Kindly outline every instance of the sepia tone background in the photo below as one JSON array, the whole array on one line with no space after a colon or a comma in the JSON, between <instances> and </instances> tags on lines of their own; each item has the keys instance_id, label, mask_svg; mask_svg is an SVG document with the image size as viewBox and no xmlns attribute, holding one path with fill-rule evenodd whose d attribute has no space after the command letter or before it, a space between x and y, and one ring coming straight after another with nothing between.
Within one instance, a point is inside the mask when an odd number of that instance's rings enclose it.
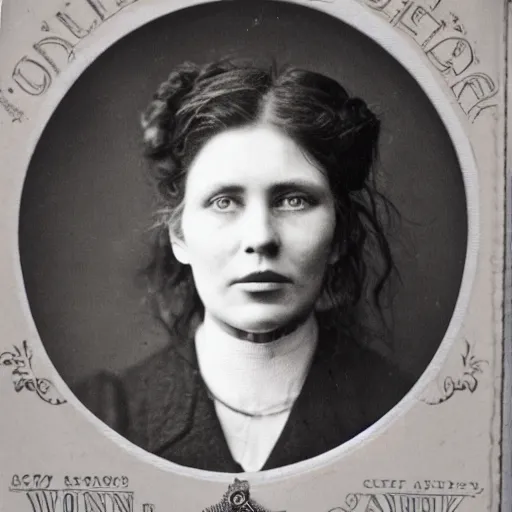
<instances>
[{"instance_id":1,"label":"sepia tone background","mask_svg":"<svg viewBox=\"0 0 512 512\"><path fill-rule=\"evenodd\" d=\"M437 114L415 80L377 44L336 19L296 4L251 2L201 5L169 15L135 31L110 48L85 71L59 106L41 137L28 171L22 199L19 235L22 269L31 311L46 350L63 379L70 385L102 368L122 369L138 361L168 341L157 329L144 304L144 289L136 275L147 260L146 240L151 222L152 200L141 152L139 117L159 83L164 80L172 67L184 60L204 62L229 55L302 66L335 77L353 94L363 97L382 118L380 166L386 192L403 215L399 234L393 242L402 282L393 303L393 351L389 353L404 370L416 377L422 373L442 340L457 299L465 255L466 233L465 199L461 173L452 145Z\"/></svg>"}]
</instances>

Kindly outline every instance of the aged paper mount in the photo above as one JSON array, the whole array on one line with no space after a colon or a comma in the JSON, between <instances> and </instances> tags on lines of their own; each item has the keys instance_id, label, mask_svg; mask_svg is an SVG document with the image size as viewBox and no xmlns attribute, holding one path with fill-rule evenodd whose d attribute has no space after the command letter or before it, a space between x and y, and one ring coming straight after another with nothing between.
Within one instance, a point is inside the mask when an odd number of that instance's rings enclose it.
<instances>
[{"instance_id":1,"label":"aged paper mount","mask_svg":"<svg viewBox=\"0 0 512 512\"><path fill-rule=\"evenodd\" d=\"M504 510L501 495L501 460L504 236L505 216L504 135L506 2L446 0L367 0L297 1L330 14L368 34L396 58L417 78L440 114L454 142L464 175L469 225L466 267L455 313L440 348L428 369L404 400L372 428L340 448L306 463L260 474L238 476L208 473L176 466L144 452L105 427L77 401L52 366L31 319L20 270L17 237L19 202L30 155L57 103L90 62L122 36L157 17L197 2L193 1L123 0L48 0L44 2L4 0L0 41L0 149L1 153L0 198L3 205L0 253L0 388L1 431L0 452L0 510L47 512L217 511L358 512L467 512Z\"/></svg>"}]
</instances>

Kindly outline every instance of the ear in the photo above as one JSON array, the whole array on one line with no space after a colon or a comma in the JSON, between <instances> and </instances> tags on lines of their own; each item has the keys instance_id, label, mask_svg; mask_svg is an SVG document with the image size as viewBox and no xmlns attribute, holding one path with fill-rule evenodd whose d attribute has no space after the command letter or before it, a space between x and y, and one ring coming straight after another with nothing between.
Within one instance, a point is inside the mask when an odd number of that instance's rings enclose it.
<instances>
[{"instance_id":1,"label":"ear","mask_svg":"<svg viewBox=\"0 0 512 512\"><path fill-rule=\"evenodd\" d=\"M183 237L178 234L169 226L169 236L172 248L174 255L179 262L185 265L190 263L188 254L188 250L187 246Z\"/></svg>"}]
</instances>

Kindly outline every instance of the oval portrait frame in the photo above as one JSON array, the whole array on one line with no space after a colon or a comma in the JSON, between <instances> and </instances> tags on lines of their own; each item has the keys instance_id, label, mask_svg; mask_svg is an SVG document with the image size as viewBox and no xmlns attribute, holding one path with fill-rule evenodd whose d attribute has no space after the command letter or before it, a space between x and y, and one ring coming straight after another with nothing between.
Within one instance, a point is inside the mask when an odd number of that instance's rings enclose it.
<instances>
[{"instance_id":1,"label":"oval portrait frame","mask_svg":"<svg viewBox=\"0 0 512 512\"><path fill-rule=\"evenodd\" d=\"M463 324L470 299L476 272L479 249L479 174L464 119L454 98L449 96L440 78L435 75L431 65L405 37L368 8L354 0L337 3L297 0L293 3L323 12L354 28L374 41L403 66L419 84L445 126L456 152L463 177L467 217L467 241L463 275L454 311L445 334L433 359L412 389L394 408L363 432L335 449L311 459L288 466L251 475L253 483L275 482L287 477L327 468L364 444L377 437L401 417L420 399L427 387L438 375ZM23 159L24 179L35 148L51 116L69 90L91 63L115 43L133 31L161 17L182 9L210 2L201 0L174 1L158 0L150 6L138 5L124 9L122 15L112 18L106 26L101 26L85 40L83 47L79 42L73 63L59 75L54 86L46 93L44 101L31 121L31 133ZM164 470L203 481L232 482L232 475L189 468L162 459L143 450L109 428L82 405L71 392L52 364L37 333L26 295L19 257L18 225L8 227L8 241L14 252L12 260L18 262L14 270L17 282L18 299L37 344L37 350L45 355L45 364L52 369L52 379L65 398L85 420L91 423L121 448L130 451L138 462L146 462ZM20 181L17 202L19 209L24 181Z\"/></svg>"}]
</instances>

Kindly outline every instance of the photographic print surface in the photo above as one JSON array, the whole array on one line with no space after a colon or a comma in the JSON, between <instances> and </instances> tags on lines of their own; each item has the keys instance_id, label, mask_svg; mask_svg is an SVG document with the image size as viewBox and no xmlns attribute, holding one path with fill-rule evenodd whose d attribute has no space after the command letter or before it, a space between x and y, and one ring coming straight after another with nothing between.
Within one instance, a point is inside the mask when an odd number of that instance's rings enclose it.
<instances>
[{"instance_id":1,"label":"photographic print surface","mask_svg":"<svg viewBox=\"0 0 512 512\"><path fill-rule=\"evenodd\" d=\"M381 193L389 198L397 213L381 220L397 269L383 310L385 326L372 310L356 312L367 333L350 333L351 340L337 339L333 330L322 331L318 345L368 345L372 351L384 353L383 360L364 359L356 369L345 360L355 356L350 350L328 365L318 362L310 371L298 404L308 410L290 417L286 426L326 422L324 409L339 408L341 417L354 407L365 419L347 421L329 417L340 444L389 411L383 407L375 411L358 402L385 402L395 406L424 371L442 341L455 306L464 267L467 236L466 204L462 175L451 140L433 106L411 75L378 45L341 21L301 6L258 2L251 4L211 4L189 8L146 25L109 49L86 70L57 108L38 143L26 177L20 212L20 251L23 274L31 311L44 345L57 370L82 401L102 417L102 408L108 408L111 416L124 416L118 409L143 401L140 395L150 395L152 405L174 419L169 434L151 442L151 431L132 430L130 422L156 422L155 429L162 431L162 423L140 418L142 405L134 405L128 418L114 421L116 428L155 453L186 462L192 458L181 455L188 445L169 451L161 447L187 434L199 459L206 459L186 419L200 408L181 394L203 386L178 363L184 357L197 371L198 365L191 351L194 337L162 328L162 318L149 303L144 271L160 255L152 244L155 204L148 162L144 161L140 117L157 88L184 60L204 64L229 57L248 59L263 68L275 60L277 67L292 66L333 77L353 96L363 98L380 119L381 127L375 173ZM315 244L309 232L326 229L315 220L298 235L298 242L281 244L283 255L263 255L263 264L238 255L230 263L229 278L263 267L299 273L286 253L300 251L300 243ZM225 248L238 234L212 225L212 240L197 217L192 218L191 236L201 239L200 252L217 251L215 240L226 237L220 244ZM256 384L263 369L237 360L236 352L226 355L228 369L242 365L230 378ZM224 178L229 145L244 143L227 141L219 157L207 155L212 188ZM377 388L389 388L381 397L374 389L331 394L327 385L332 373L352 383L355 391L372 380ZM272 139L249 138L246 151L272 151ZM217 429L210 412L195 419L210 438ZM254 227L254 214L250 213L241 228L240 244L252 242L244 237ZM166 298L175 316L185 298L182 292ZM105 404L102 398L112 385L122 397ZM335 435L322 429L303 432L310 439ZM244 76L224 86L226 95L240 87ZM227 400L247 409L246 400L229 394ZM333 311L331 318L342 325L348 313ZM286 356L287 365L304 365L301 358ZM341 156L336 175L343 175L347 157ZM307 31L314 35L306 46L299 35ZM350 281L350 266L342 267L343 281ZM359 191L352 191L354 199L344 207L353 209ZM288 239L291 228L286 225L279 237ZM315 117L321 116L321 105L310 108ZM261 160L257 173L261 179L266 160ZM162 286L165 278L159 277L149 285ZM309 404L323 401L327 404L318 410ZM339 144L335 138L327 151L337 150ZM344 294L351 293L343 284L335 286ZM340 231L333 243L341 245L343 235ZM207 352L230 351L222 345ZM210 374L222 394L223 384ZM366 257L353 251L358 264ZM217 364L222 364L222 355L213 353ZM299 443L291 429L289 442ZM357 230L342 219L337 224ZM217 290L213 301L222 300L222 293ZM280 370L279 357L270 360ZM364 145L355 158L364 158ZM295 215L306 223L308 218L301 213ZM302 439L300 452L308 452ZM338 201L342 192L332 189ZM386 373L397 374L387 382ZM379 247L368 248L378 255ZM155 372L161 376L147 381Z\"/></svg>"}]
</instances>

